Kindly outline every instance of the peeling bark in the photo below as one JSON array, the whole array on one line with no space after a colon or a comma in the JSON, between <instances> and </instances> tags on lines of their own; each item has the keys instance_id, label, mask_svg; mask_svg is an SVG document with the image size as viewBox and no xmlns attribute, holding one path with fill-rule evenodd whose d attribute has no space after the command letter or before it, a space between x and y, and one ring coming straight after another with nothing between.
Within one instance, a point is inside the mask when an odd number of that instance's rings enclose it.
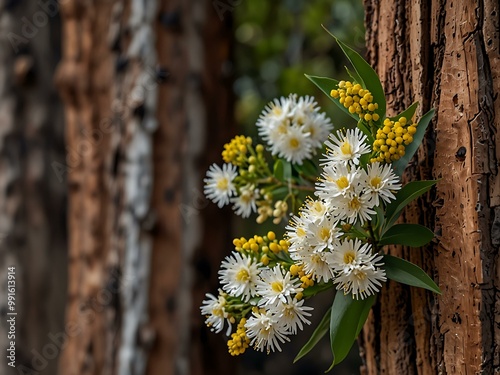
<instances>
[{"instance_id":1,"label":"peeling bark","mask_svg":"<svg viewBox=\"0 0 500 375\"><path fill-rule=\"evenodd\" d=\"M207 207L201 192L201 171L206 169L206 160L201 160L207 147L205 140L224 136L231 121L230 82L204 82L219 76L229 56L230 32L220 40L206 38L203 31L213 17L208 3L199 1L117 0L102 2L67 1L62 7L65 39L63 60L56 77L66 105L67 141L69 150L81 150L85 133L99 138L98 145L89 146L70 166L70 233L69 298L66 324L76 323L81 330L70 336L59 365L62 374L172 374L205 373L208 356L195 358L193 348L200 350L199 337L192 332L193 310L197 312L197 328L202 320L197 307L201 301L193 300L196 273L194 253L203 244L201 234L204 219L201 210ZM215 244L223 243L228 233L223 230L211 235ZM206 251L219 260L223 246ZM228 364L218 364L216 368L229 368Z\"/></svg>"},{"instance_id":2,"label":"peeling bark","mask_svg":"<svg viewBox=\"0 0 500 375\"><path fill-rule=\"evenodd\" d=\"M390 252L420 265L437 281L443 292L442 296L390 283L383 291L360 338L365 364L362 370L363 374L452 374L493 373L500 370L499 344L500 282L498 271L498 207L499 203L498 136L500 125L499 71L500 67L499 25L500 13L498 2L487 0L474 2L466 1L407 2L375 1L365 0L368 58L379 74L388 97L389 115L394 115L415 101L421 102L417 118L431 108L436 108L436 114L422 146L406 173L405 180L440 178L436 189L407 209L403 221L428 225L436 234L436 240L423 250L391 248Z\"/></svg>"}]
</instances>

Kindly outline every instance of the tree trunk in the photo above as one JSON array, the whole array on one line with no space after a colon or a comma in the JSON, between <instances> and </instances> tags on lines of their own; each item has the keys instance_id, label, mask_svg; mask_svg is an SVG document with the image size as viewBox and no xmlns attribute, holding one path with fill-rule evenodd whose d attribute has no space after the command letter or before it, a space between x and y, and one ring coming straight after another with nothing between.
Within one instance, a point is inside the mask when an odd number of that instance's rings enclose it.
<instances>
[{"instance_id":1,"label":"tree trunk","mask_svg":"<svg viewBox=\"0 0 500 375\"><path fill-rule=\"evenodd\" d=\"M2 350L0 365L3 374L18 373L54 374L57 367L56 358L60 351L63 316L66 292L65 277L66 273L65 176L54 172L54 161L64 157L62 107L51 80L57 61L59 26L57 14L35 2L0 2L0 9L0 284L2 323L0 327L0 346ZM7 305L7 267L14 267L15 287L15 305ZM15 325L6 324L6 318L14 318ZM11 351L15 352L15 359L7 358Z\"/></svg>"},{"instance_id":2,"label":"tree trunk","mask_svg":"<svg viewBox=\"0 0 500 375\"><path fill-rule=\"evenodd\" d=\"M222 77L224 64L229 60L230 24L216 23L216 32L205 32L213 27L214 11L206 1L160 0L73 1L65 1L61 6L63 18L63 59L56 78L65 103L68 153L70 258L69 263L69 291L66 321L67 346L60 361L60 373L65 375L102 374L208 374L220 368L228 368L228 362L213 364L201 353L200 334L191 331L194 315L198 326L202 320L198 307L202 300L193 300L193 285L208 290L209 286L201 286L193 254L200 247L213 263L220 261L224 247L218 245L227 239L227 230L211 233L213 247L207 247L201 234L204 224L210 229L210 222L204 221L206 204L201 193L202 171L206 170L208 159L201 159L208 148L220 149L222 141L210 143L225 136L231 121L230 81L210 81Z\"/></svg>"},{"instance_id":3,"label":"tree trunk","mask_svg":"<svg viewBox=\"0 0 500 375\"><path fill-rule=\"evenodd\" d=\"M436 113L422 146L405 175L405 181L420 179L440 179L435 190L407 209L403 218L405 222L421 223L434 229L437 239L423 250L392 247L390 252L420 265L437 281L443 293L439 296L414 288L410 288L391 282L383 290L360 337L360 342L365 363L362 374L491 374L500 371L500 288L498 247L500 243L500 176L499 171L500 89L499 4L493 0L476 1L460 0L424 2L387 1L365 0L368 58L379 74L388 98L389 115L395 115L415 101L421 102L416 119L431 108L436 108Z\"/></svg>"}]
</instances>

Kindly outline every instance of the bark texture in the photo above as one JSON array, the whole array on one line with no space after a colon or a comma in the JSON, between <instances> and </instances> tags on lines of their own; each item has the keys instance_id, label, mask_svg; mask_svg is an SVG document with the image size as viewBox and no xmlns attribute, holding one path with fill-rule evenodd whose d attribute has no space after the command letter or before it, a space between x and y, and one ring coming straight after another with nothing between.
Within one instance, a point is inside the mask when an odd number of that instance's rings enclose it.
<instances>
[{"instance_id":1,"label":"bark texture","mask_svg":"<svg viewBox=\"0 0 500 375\"><path fill-rule=\"evenodd\" d=\"M213 368L229 368L227 363L205 364L209 360L198 331L203 320L199 313L199 290L191 290L195 286L207 291L206 278L201 285L195 254L201 247L207 202L203 199L201 183L208 161L203 156L213 140L222 138L230 127L231 115L230 80L223 81L223 68L229 58L230 36L228 25L218 22L213 33L206 34L204 30L211 30L214 11L206 1L141 0L83 1L65 1L61 6L64 28L63 60L57 75L57 81L65 102L68 155L70 245L69 290L66 322L68 342L60 362L60 374L174 374L213 373ZM211 235L213 246L203 250L212 263L219 262L225 247L214 247L226 241L228 226ZM221 149L219 141L213 148Z\"/></svg>"},{"instance_id":2,"label":"bark texture","mask_svg":"<svg viewBox=\"0 0 500 375\"><path fill-rule=\"evenodd\" d=\"M500 40L499 35L500 11L498 2L493 0L475 1L456 0L440 1L379 1L365 0L368 58L379 74L388 98L389 115L395 115L415 101L420 102L417 118L431 108L436 108L436 114L420 150L406 173L405 179L440 179L435 190L405 211L403 221L425 224L434 230L437 239L423 250L392 247L389 251L422 266L438 283L444 294L439 296L390 282L383 291L360 338L364 363L362 374L492 374L500 371L500 284L498 247L500 243L500 175L498 170L500 117Z\"/></svg>"},{"instance_id":3,"label":"bark texture","mask_svg":"<svg viewBox=\"0 0 500 375\"><path fill-rule=\"evenodd\" d=\"M66 272L65 177L53 171L53 162L64 157L62 107L51 79L57 63L59 25L58 16L35 2L14 2L0 1L0 288L2 320L0 327L0 345L2 352L0 363L1 373L28 373L33 370L38 374L55 374L61 345L60 334L63 329L63 315L66 293L65 276ZM15 320L15 337L9 340L5 314L10 311L7 305L7 267L16 267ZM15 342L15 369L7 365L6 349L10 346L10 341Z\"/></svg>"}]
</instances>

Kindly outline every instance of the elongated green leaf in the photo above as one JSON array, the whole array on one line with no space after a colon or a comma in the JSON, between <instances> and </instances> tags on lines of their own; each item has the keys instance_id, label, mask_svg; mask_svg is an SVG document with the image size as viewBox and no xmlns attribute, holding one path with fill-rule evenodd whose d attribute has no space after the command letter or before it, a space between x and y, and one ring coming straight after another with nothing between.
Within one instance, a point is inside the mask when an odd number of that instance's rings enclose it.
<instances>
[{"instance_id":1,"label":"elongated green leaf","mask_svg":"<svg viewBox=\"0 0 500 375\"><path fill-rule=\"evenodd\" d=\"M349 116L359 121L359 116L356 114L352 114L340 103L338 99L331 97L330 93L332 89L337 88L338 82L337 80L325 77L312 76L305 74L305 76L319 88L323 92L343 111Z\"/></svg>"},{"instance_id":2,"label":"elongated green leaf","mask_svg":"<svg viewBox=\"0 0 500 375\"><path fill-rule=\"evenodd\" d=\"M330 342L333 355L333 361L331 367L327 370L329 371L346 357L349 352L360 329L359 327L363 325L368 315L369 310L375 300L375 296L371 296L363 300L357 300L353 298L351 294L344 295L343 291L338 291L335 296L331 311L330 328Z\"/></svg>"},{"instance_id":3,"label":"elongated green leaf","mask_svg":"<svg viewBox=\"0 0 500 375\"><path fill-rule=\"evenodd\" d=\"M357 74L362 78L364 87L370 91L374 98L374 102L378 103L379 107L376 112L379 114L381 119L384 118L386 110L386 102L384 90L377 74L371 66L355 51L341 41L332 34L324 27L324 28L337 42L353 66Z\"/></svg>"},{"instance_id":4,"label":"elongated green leaf","mask_svg":"<svg viewBox=\"0 0 500 375\"><path fill-rule=\"evenodd\" d=\"M274 176L279 180L285 182L291 179L292 175L292 168L291 163L287 161L282 159L277 159L274 164Z\"/></svg>"},{"instance_id":5,"label":"elongated green leaf","mask_svg":"<svg viewBox=\"0 0 500 375\"><path fill-rule=\"evenodd\" d=\"M296 362L303 357L312 350L321 339L325 336L329 329L329 326L331 311L332 308L330 307L322 319L305 345L301 349L295 358L293 362Z\"/></svg>"},{"instance_id":6,"label":"elongated green leaf","mask_svg":"<svg viewBox=\"0 0 500 375\"><path fill-rule=\"evenodd\" d=\"M418 123L417 128L417 132L413 136L413 142L406 146L405 151L405 155L398 160L393 163L393 167L395 172L398 176L402 176L404 170L422 142L427 128L434 115L434 109L432 109L422 117Z\"/></svg>"},{"instance_id":7,"label":"elongated green leaf","mask_svg":"<svg viewBox=\"0 0 500 375\"><path fill-rule=\"evenodd\" d=\"M384 255L384 266L387 278L407 285L424 288L441 295L441 291L435 283L421 268L412 263L397 257L389 255Z\"/></svg>"},{"instance_id":8,"label":"elongated green leaf","mask_svg":"<svg viewBox=\"0 0 500 375\"><path fill-rule=\"evenodd\" d=\"M376 299L376 295L372 295L366 299L366 303L361 313L356 332L356 336L354 337L357 337L361 331L368 317L370 311Z\"/></svg>"},{"instance_id":9,"label":"elongated green leaf","mask_svg":"<svg viewBox=\"0 0 500 375\"><path fill-rule=\"evenodd\" d=\"M284 169L283 162L281 159L277 159L274 164L274 168L273 166L274 171L274 175L278 180L283 181L284 177Z\"/></svg>"},{"instance_id":10,"label":"elongated green leaf","mask_svg":"<svg viewBox=\"0 0 500 375\"><path fill-rule=\"evenodd\" d=\"M329 282L325 283L316 283L312 286L306 288L303 292L304 297L308 297L313 296L319 293L320 292L327 290L333 287L334 285L333 283Z\"/></svg>"},{"instance_id":11,"label":"elongated green leaf","mask_svg":"<svg viewBox=\"0 0 500 375\"><path fill-rule=\"evenodd\" d=\"M415 247L419 247L425 245L433 239L434 233L426 227L418 224L396 224L389 228L382 237L379 242L381 245L396 244Z\"/></svg>"},{"instance_id":12,"label":"elongated green leaf","mask_svg":"<svg viewBox=\"0 0 500 375\"><path fill-rule=\"evenodd\" d=\"M429 190L433 186L438 182L435 180L431 180L427 181L413 181L406 184L396 195L396 199L389 204L386 209L386 217L388 218L386 224L386 230L392 226L399 216L406 205Z\"/></svg>"},{"instance_id":13,"label":"elongated green leaf","mask_svg":"<svg viewBox=\"0 0 500 375\"><path fill-rule=\"evenodd\" d=\"M413 104L404 111L398 115L390 118L390 120L394 121L398 121L400 119L398 118L405 117L409 123L413 117L416 110L419 104L419 102L414 102Z\"/></svg>"}]
</instances>

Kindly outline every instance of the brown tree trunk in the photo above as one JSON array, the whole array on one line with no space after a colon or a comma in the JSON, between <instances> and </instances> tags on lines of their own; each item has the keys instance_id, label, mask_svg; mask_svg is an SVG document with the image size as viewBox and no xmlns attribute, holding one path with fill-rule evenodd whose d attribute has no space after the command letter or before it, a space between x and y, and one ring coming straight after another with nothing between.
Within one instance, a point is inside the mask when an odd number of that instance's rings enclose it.
<instances>
[{"instance_id":1,"label":"brown tree trunk","mask_svg":"<svg viewBox=\"0 0 500 375\"><path fill-rule=\"evenodd\" d=\"M403 221L421 223L434 229L436 240L424 250L392 247L390 251L422 266L438 283L444 294L440 296L390 282L383 291L360 338L364 362L363 374L491 374L500 371L500 287L498 247L500 243L500 175L498 170L500 117L500 64L499 29L500 11L498 2L493 0L475 1L462 0L429 2L413 1L365 0L368 58L381 77L388 99L389 115L395 115L415 101L421 102L417 117L434 107L436 113L422 147L406 173L405 180L424 179L440 179L435 190L406 210Z\"/></svg>"},{"instance_id":2,"label":"brown tree trunk","mask_svg":"<svg viewBox=\"0 0 500 375\"><path fill-rule=\"evenodd\" d=\"M66 105L66 121L68 150L70 243L69 292L66 322L68 342L60 362L60 374L164 374L215 373L212 369L229 368L226 362L206 365L203 361L199 333L192 331L194 315L197 328L202 320L198 307L201 300L193 300L193 286L208 290L209 286L199 284L194 252L200 248L216 262L220 261L227 230L211 234L214 247L206 248L201 235L204 224L206 202L201 197L201 171L206 169L208 160L202 159L208 147L221 148L221 142L209 143L224 137L231 124L231 107L230 82L211 78L222 76L224 65L229 57L230 37L229 26L218 21L209 38L205 32L213 27L214 11L208 2L163 0L83 1L73 0L62 3L63 26L63 60L58 71L57 80Z\"/></svg>"},{"instance_id":3,"label":"brown tree trunk","mask_svg":"<svg viewBox=\"0 0 500 375\"><path fill-rule=\"evenodd\" d=\"M66 289L64 281L66 272L65 175L53 169L55 161L64 158L62 107L51 80L58 58L57 54L49 51L58 51L59 24L57 14L35 2L1 2L0 7L0 288L2 320L0 327L0 366L2 374L54 374L57 367L57 357L60 350ZM15 305L7 305L7 267L15 267ZM6 318L14 318L15 325L6 324ZM14 359L7 358L6 354L12 351L16 354ZM5 351L13 345L14 350Z\"/></svg>"}]
</instances>

